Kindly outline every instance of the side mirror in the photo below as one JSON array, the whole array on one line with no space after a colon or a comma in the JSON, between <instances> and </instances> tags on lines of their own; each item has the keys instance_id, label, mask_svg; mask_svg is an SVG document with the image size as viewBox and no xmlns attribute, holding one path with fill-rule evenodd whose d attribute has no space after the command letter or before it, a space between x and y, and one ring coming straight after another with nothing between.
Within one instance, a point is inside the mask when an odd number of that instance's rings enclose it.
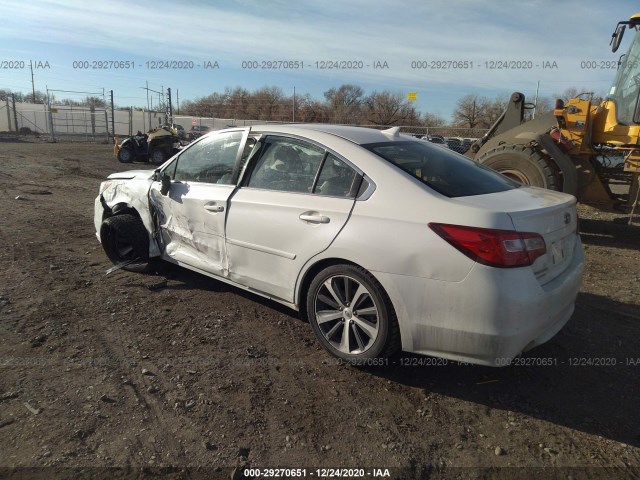
<instances>
[{"instance_id":1,"label":"side mirror","mask_svg":"<svg viewBox=\"0 0 640 480\"><path fill-rule=\"evenodd\" d=\"M610 43L612 47L612 52L616 52L618 49L623 38L626 27L625 25L619 25L616 30L612 35L612 38Z\"/></svg>"},{"instance_id":2,"label":"side mirror","mask_svg":"<svg viewBox=\"0 0 640 480\"><path fill-rule=\"evenodd\" d=\"M166 196L170 189L171 183L171 177L167 174L163 172L159 172L158 175L160 175L161 186L160 193L165 196Z\"/></svg>"}]
</instances>

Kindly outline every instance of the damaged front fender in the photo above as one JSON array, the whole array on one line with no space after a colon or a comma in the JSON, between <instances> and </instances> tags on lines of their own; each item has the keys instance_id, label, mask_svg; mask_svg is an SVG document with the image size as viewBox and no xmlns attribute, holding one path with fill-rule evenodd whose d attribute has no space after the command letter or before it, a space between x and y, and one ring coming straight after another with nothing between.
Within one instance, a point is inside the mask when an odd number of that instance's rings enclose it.
<instances>
[{"instance_id":1,"label":"damaged front fender","mask_svg":"<svg viewBox=\"0 0 640 480\"><path fill-rule=\"evenodd\" d=\"M136 177L128 179L110 179L102 183L100 187L100 193L95 200L94 224L97 238L100 242L100 229L104 219L111 216L130 212L138 216L146 229L149 236L149 257L159 257L161 252L154 235L155 228L148 196L153 180L149 177L145 178Z\"/></svg>"}]
</instances>

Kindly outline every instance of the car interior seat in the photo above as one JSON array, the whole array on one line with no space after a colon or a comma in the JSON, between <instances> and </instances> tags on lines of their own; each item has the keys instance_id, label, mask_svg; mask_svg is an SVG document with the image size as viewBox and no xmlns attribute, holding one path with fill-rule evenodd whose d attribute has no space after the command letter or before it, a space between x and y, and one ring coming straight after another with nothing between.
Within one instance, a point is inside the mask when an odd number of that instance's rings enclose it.
<instances>
[{"instance_id":1,"label":"car interior seat","mask_svg":"<svg viewBox=\"0 0 640 480\"><path fill-rule=\"evenodd\" d=\"M320 193L324 195L335 196L348 196L353 180L353 172L349 169L336 167L331 161L327 161L323 169L323 176L329 177L318 187Z\"/></svg>"}]
</instances>

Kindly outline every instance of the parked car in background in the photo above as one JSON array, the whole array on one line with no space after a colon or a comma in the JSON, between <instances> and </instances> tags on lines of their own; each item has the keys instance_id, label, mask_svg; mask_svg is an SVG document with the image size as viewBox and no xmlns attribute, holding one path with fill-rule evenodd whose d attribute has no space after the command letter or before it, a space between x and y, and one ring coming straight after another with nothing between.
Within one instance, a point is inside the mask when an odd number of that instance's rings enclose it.
<instances>
[{"instance_id":1,"label":"parked car in background","mask_svg":"<svg viewBox=\"0 0 640 480\"><path fill-rule=\"evenodd\" d=\"M454 151L458 153L465 153L467 149L464 145L461 139L454 137L447 137L445 140L449 148Z\"/></svg>"},{"instance_id":2,"label":"parked car in background","mask_svg":"<svg viewBox=\"0 0 640 480\"><path fill-rule=\"evenodd\" d=\"M179 137L186 140L187 137L186 132L183 126L179 124L172 124L171 127L175 129Z\"/></svg>"},{"instance_id":3,"label":"parked car in background","mask_svg":"<svg viewBox=\"0 0 640 480\"><path fill-rule=\"evenodd\" d=\"M188 139L190 140L194 140L209 132L209 127L204 125L193 125L189 131L188 134Z\"/></svg>"},{"instance_id":4,"label":"parked car in background","mask_svg":"<svg viewBox=\"0 0 640 480\"><path fill-rule=\"evenodd\" d=\"M571 195L522 185L454 152L399 133L399 129L379 130L332 125L300 124L256 126L215 131L191 143L159 168L112 174L101 185L95 203L94 227L108 257L119 266L160 258L297 309L307 318L319 342L329 353L348 362L365 362L389 356L400 350L486 365L507 365L513 357L552 338L571 317L581 281L585 258L577 229L576 199Z\"/></svg>"},{"instance_id":5,"label":"parked car in background","mask_svg":"<svg viewBox=\"0 0 640 480\"><path fill-rule=\"evenodd\" d=\"M439 136L428 136L430 137L425 137L429 142L449 148L446 142L443 137Z\"/></svg>"}]
</instances>

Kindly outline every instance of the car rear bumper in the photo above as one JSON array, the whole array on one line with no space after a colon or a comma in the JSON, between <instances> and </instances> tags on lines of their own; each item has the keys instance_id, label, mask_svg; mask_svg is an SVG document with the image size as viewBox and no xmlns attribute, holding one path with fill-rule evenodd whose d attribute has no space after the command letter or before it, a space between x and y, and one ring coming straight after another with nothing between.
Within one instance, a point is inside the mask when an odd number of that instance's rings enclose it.
<instances>
[{"instance_id":1,"label":"car rear bumper","mask_svg":"<svg viewBox=\"0 0 640 480\"><path fill-rule=\"evenodd\" d=\"M457 282L447 282L421 278L374 272L391 298L399 319L403 350L477 364L492 366L503 366L520 353L550 340L567 323L574 311L575 301L580 288L584 266L584 256L581 242L577 240L571 263L560 276L541 286L530 268L500 269L476 264L464 280Z\"/></svg>"}]
</instances>

